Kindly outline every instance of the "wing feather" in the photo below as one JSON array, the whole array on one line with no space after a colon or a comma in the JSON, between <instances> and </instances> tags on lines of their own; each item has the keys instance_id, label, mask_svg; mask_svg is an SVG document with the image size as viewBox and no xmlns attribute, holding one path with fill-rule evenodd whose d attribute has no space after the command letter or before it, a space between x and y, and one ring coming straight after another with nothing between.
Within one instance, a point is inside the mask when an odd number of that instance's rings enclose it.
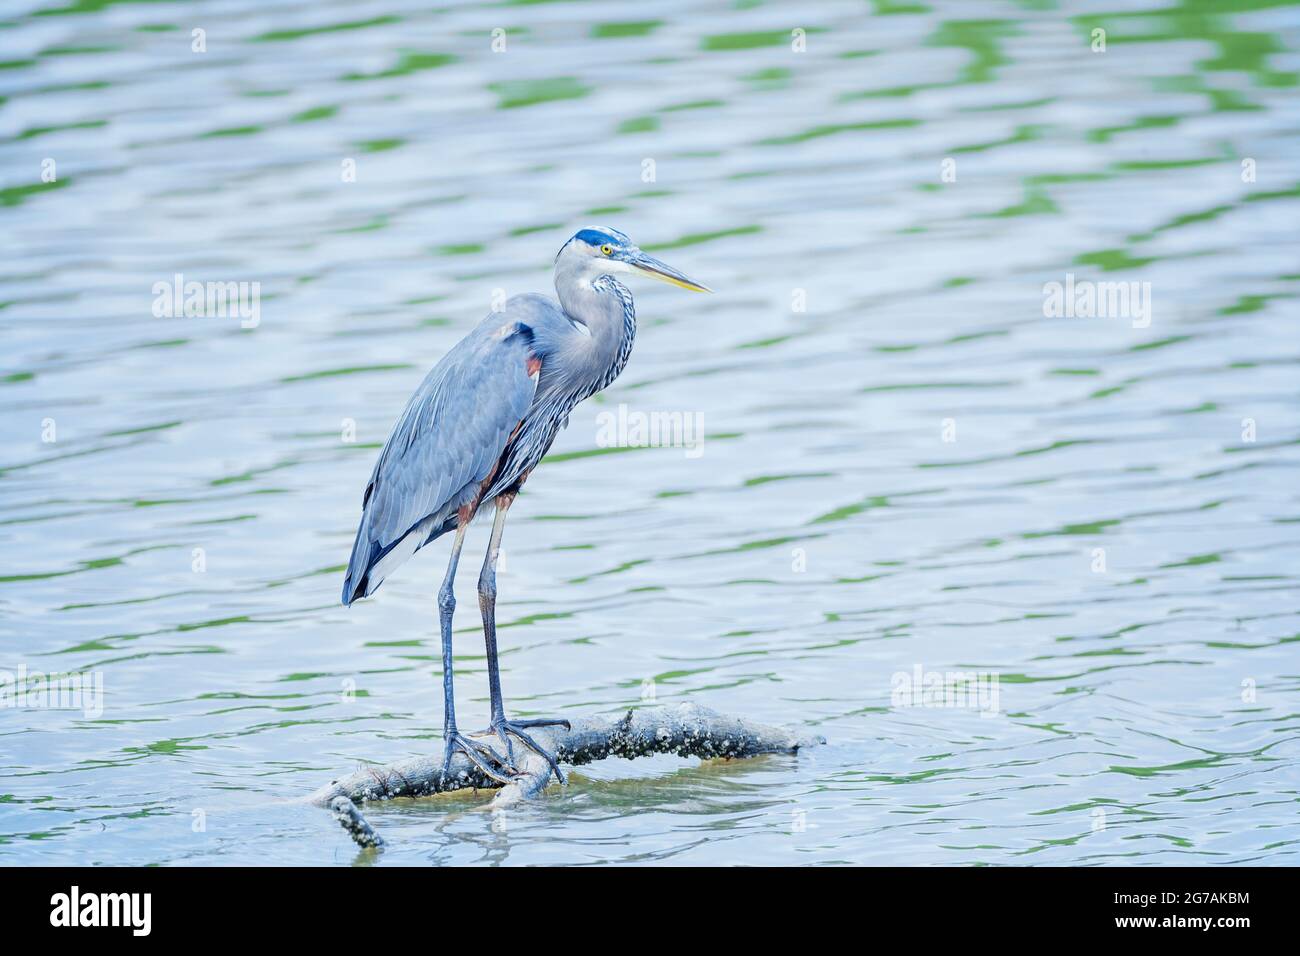
<instances>
[{"instance_id":1,"label":"wing feather","mask_svg":"<svg viewBox=\"0 0 1300 956\"><path fill-rule=\"evenodd\" d=\"M513 432L528 411L538 384L528 373L532 336L530 326L511 318L509 303L505 315L493 314L443 357L412 396L381 452L363 496L363 511L343 588L343 604L371 594L394 567L444 530L442 526L493 471Z\"/></svg>"}]
</instances>

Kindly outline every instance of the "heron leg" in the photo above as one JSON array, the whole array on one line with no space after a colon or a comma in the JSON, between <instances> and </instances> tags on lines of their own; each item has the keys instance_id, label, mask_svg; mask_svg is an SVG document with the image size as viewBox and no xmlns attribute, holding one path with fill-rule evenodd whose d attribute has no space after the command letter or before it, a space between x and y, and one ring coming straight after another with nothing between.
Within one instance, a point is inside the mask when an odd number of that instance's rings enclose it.
<instances>
[{"instance_id":1,"label":"heron leg","mask_svg":"<svg viewBox=\"0 0 1300 956\"><path fill-rule=\"evenodd\" d=\"M552 771L561 783L566 782L555 755L544 748L530 735L525 732L526 728L546 726L561 726L571 729L568 720L547 718L510 721L505 716L500 681L495 619L496 585L496 567L501 539L508 510L514 501L515 493L507 493L496 497L496 508L490 540L479 580L479 602L483 620L491 701L491 728L501 741L506 753L507 767L516 768L511 735L547 760Z\"/></svg>"},{"instance_id":2,"label":"heron leg","mask_svg":"<svg viewBox=\"0 0 1300 956\"><path fill-rule=\"evenodd\" d=\"M458 732L454 704L452 645L452 623L455 607L454 580L468 522L462 522L457 529L446 574L438 594L442 648L444 707L444 756L442 772L444 778L448 776L453 754L459 750L485 775L502 783L509 783L509 777L491 767L489 760L502 767L509 767L508 763L490 746L471 740Z\"/></svg>"}]
</instances>

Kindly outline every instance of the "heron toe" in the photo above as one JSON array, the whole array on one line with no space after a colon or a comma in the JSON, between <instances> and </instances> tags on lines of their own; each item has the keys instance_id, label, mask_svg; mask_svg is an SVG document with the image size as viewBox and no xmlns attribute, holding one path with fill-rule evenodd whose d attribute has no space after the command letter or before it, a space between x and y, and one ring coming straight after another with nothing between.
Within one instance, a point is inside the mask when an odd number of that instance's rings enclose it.
<instances>
[{"instance_id":1,"label":"heron toe","mask_svg":"<svg viewBox=\"0 0 1300 956\"><path fill-rule=\"evenodd\" d=\"M503 757L489 745L472 739L452 730L446 735L442 774L444 778L449 776L451 760L455 752L461 751L478 770L491 779L503 784L510 784L512 775L518 772L513 766L513 762ZM502 769L494 769L493 764Z\"/></svg>"},{"instance_id":2,"label":"heron toe","mask_svg":"<svg viewBox=\"0 0 1300 956\"><path fill-rule=\"evenodd\" d=\"M513 745L510 739L512 735L528 748L546 760L561 785L567 783L566 777L560 769L556 755L542 747L525 729L538 727L561 726L568 730L572 729L569 720L558 718L533 718L515 721L503 719L494 720L490 728L502 742L506 752L507 766L517 773L519 769L515 759Z\"/></svg>"}]
</instances>

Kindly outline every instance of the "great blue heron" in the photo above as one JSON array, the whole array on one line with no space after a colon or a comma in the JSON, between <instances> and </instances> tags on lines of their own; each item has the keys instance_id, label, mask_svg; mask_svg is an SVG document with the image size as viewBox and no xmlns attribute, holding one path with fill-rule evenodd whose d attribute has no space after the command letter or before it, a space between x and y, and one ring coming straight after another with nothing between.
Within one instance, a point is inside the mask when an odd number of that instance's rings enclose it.
<instances>
[{"instance_id":1,"label":"great blue heron","mask_svg":"<svg viewBox=\"0 0 1300 956\"><path fill-rule=\"evenodd\" d=\"M557 301L541 294L518 295L490 314L438 362L409 401L382 450L363 495L363 511L341 595L345 605L373 593L399 564L441 534L455 531L448 567L439 592L444 694L444 776L457 749L485 774L504 783L517 770L511 735L547 759L559 781L565 780L555 758L526 733L528 727L568 725L563 719L507 720L500 685L495 624L496 564L507 511L577 404L610 384L624 370L637 332L632 294L614 277L621 273L642 274L694 291L711 291L638 248L625 234L611 228L584 228L560 249L554 265ZM453 583L466 530L481 504L495 502L494 521L478 587L488 665L492 730L503 745L504 755L487 744L459 734L455 718L452 664Z\"/></svg>"}]
</instances>

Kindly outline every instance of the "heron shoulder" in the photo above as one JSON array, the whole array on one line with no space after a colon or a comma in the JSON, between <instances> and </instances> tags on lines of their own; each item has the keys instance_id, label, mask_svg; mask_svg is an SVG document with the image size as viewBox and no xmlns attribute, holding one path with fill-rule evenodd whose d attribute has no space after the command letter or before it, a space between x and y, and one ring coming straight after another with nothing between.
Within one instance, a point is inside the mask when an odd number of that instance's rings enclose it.
<instances>
[{"instance_id":1,"label":"heron shoulder","mask_svg":"<svg viewBox=\"0 0 1300 956\"><path fill-rule=\"evenodd\" d=\"M556 301L540 294L530 293L509 297L503 306L487 314L469 337L480 339L502 339L518 333L530 334L532 330L554 324L563 319L563 313Z\"/></svg>"},{"instance_id":2,"label":"heron shoulder","mask_svg":"<svg viewBox=\"0 0 1300 956\"><path fill-rule=\"evenodd\" d=\"M543 361L560 351L581 346L582 341L590 338L590 333L584 324L568 315L557 300L539 293L528 293L511 297L500 311L489 314L480 328L497 337L515 334L517 324L526 327L531 353Z\"/></svg>"}]
</instances>

